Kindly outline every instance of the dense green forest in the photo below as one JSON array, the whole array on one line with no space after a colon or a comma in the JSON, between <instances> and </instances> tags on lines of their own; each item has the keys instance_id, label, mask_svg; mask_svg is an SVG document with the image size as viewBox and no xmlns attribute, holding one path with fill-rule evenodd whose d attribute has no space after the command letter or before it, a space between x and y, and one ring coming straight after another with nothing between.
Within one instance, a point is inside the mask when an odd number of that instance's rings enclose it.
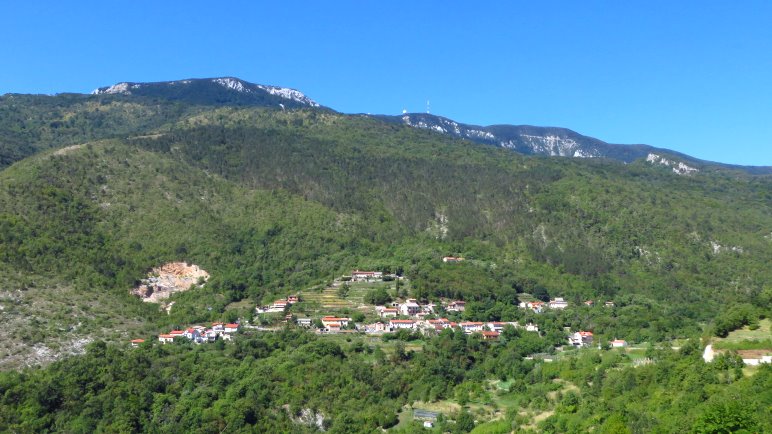
<instances>
[{"instance_id":1,"label":"dense green forest","mask_svg":"<svg viewBox=\"0 0 772 434\"><path fill-rule=\"evenodd\" d=\"M122 349L100 343L90 346L87 354L53 364L46 370L0 373L0 430L12 432L318 432L324 430L336 433L376 432L396 426L396 432L469 432L481 414L461 409L429 431L417 424L399 425L398 413L410 411L406 403L455 399L461 403L483 402L488 407L503 403L547 416L534 425L526 414L510 413L493 423L481 424L474 432L505 433L517 429L559 433L596 431L606 433L641 432L760 432L772 426L772 367L763 365L753 377L745 377L736 360L729 357L709 365L702 363L699 346L692 342L679 351L651 350L649 366L631 367L623 353L582 353L563 362L548 364L521 359L539 346L539 341L511 330L500 342L490 344L450 329L423 343L422 351L406 352L398 347L388 354L355 338L339 344L304 332L287 331L241 338L232 345L194 347L189 344ZM494 378L508 386L490 391L485 378Z\"/></svg>"},{"instance_id":2,"label":"dense green forest","mask_svg":"<svg viewBox=\"0 0 772 434\"><path fill-rule=\"evenodd\" d=\"M280 110L257 107L210 107L147 97L61 95L56 97L13 95L0 98L0 304L6 327L2 360L24 359L20 349L62 351L75 341L92 342L86 355L70 357L45 367L0 375L0 430L24 432L236 431L283 432L319 430L297 421L305 414L323 414L324 428L334 432L375 432L381 427L409 433L416 427L397 419L415 401L481 402L482 407L464 407L435 429L468 432L478 417L478 433L531 429L550 432L671 432L719 432L730 423L754 433L770 425L769 367L743 373L734 357L711 364L701 363L699 337L720 336L769 316L772 299L772 178L725 171L680 176L652 164L529 157L367 117L342 115L324 109ZM493 344L450 331L437 337L401 336L387 344L361 339L331 340L296 331L246 337L217 347L153 346L130 350L114 344L135 335L151 336L167 328L252 314L231 309L241 301L250 307L296 291L323 285L355 268L396 272L410 280L410 295L425 301L447 298L467 300L467 311L457 319L538 322L540 337L512 332ZM175 305L168 315L128 294L149 269L173 260L195 263L213 275L204 287L173 296ZM603 343L616 338L648 343L647 364L636 365L620 352L578 351L551 364L523 359L534 353L550 353L565 341L565 328L593 330ZM616 308L575 308L536 315L516 307L520 300L562 297L581 307L583 300L613 300ZM442 255L464 255L464 263L443 264ZM503 411L497 417L479 410L492 402ZM747 406L732 407L739 397L751 397Z\"/></svg>"}]
</instances>

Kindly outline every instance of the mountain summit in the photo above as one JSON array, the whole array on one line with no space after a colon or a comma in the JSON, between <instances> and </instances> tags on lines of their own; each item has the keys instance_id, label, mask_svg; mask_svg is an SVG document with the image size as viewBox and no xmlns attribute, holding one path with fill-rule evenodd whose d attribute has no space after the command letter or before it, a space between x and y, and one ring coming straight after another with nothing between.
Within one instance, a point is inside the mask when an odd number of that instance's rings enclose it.
<instances>
[{"instance_id":1,"label":"mountain summit","mask_svg":"<svg viewBox=\"0 0 772 434\"><path fill-rule=\"evenodd\" d=\"M123 82L107 87L101 87L93 91L92 95L128 95L163 98L198 104L266 106L287 108L320 107L319 104L298 90L275 86L271 86L251 83L234 77L220 77L222 78L190 79L174 81L145 83Z\"/></svg>"}]
</instances>

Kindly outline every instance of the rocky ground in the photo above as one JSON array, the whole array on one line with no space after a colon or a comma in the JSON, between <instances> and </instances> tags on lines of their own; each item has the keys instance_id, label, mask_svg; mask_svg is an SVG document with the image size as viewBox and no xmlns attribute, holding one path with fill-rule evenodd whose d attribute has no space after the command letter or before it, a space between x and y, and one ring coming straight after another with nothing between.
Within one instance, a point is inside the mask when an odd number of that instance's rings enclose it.
<instances>
[{"instance_id":1,"label":"rocky ground","mask_svg":"<svg viewBox=\"0 0 772 434\"><path fill-rule=\"evenodd\" d=\"M203 270L196 265L189 265L183 262L172 262L153 269L143 281L141 285L132 290L132 294L139 296L143 301L147 302L160 303L168 299L170 295L176 292L186 291L195 285L202 285L209 277L209 273Z\"/></svg>"}]
</instances>

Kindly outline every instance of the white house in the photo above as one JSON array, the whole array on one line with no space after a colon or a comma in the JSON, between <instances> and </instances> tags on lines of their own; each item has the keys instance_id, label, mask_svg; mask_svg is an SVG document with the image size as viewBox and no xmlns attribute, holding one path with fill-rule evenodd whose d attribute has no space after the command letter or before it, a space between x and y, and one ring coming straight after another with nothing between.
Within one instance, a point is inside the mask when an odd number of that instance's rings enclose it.
<instances>
[{"instance_id":1,"label":"white house","mask_svg":"<svg viewBox=\"0 0 772 434\"><path fill-rule=\"evenodd\" d=\"M418 314L421 310L421 306L413 299L409 299L404 303L400 304L399 309L400 314L406 316L414 316Z\"/></svg>"},{"instance_id":2,"label":"white house","mask_svg":"<svg viewBox=\"0 0 772 434\"><path fill-rule=\"evenodd\" d=\"M508 323L504 322L489 322L485 324L486 328L491 331L502 332ZM512 324L516 326L516 323Z\"/></svg>"},{"instance_id":3,"label":"white house","mask_svg":"<svg viewBox=\"0 0 772 434\"><path fill-rule=\"evenodd\" d=\"M459 257L447 256L442 259L444 263L455 263L459 262L464 261L464 258L463 257Z\"/></svg>"},{"instance_id":4,"label":"white house","mask_svg":"<svg viewBox=\"0 0 772 434\"><path fill-rule=\"evenodd\" d=\"M383 272L373 271L366 271L354 270L351 275L352 281L373 281L382 280L383 276Z\"/></svg>"},{"instance_id":5,"label":"white house","mask_svg":"<svg viewBox=\"0 0 772 434\"><path fill-rule=\"evenodd\" d=\"M351 319L347 318L331 316L326 316L321 318L321 321L324 327L328 329L335 328L337 327L338 329L347 327Z\"/></svg>"},{"instance_id":6,"label":"white house","mask_svg":"<svg viewBox=\"0 0 772 434\"><path fill-rule=\"evenodd\" d=\"M426 321L426 322L429 327L429 328L433 328L438 331L451 327L451 324L449 320L445 318L442 318L438 319L431 319Z\"/></svg>"},{"instance_id":7,"label":"white house","mask_svg":"<svg viewBox=\"0 0 772 434\"><path fill-rule=\"evenodd\" d=\"M568 341L570 345L577 347L590 346L593 341L593 333L586 331L579 331L569 336Z\"/></svg>"},{"instance_id":8,"label":"white house","mask_svg":"<svg viewBox=\"0 0 772 434\"><path fill-rule=\"evenodd\" d=\"M415 328L415 321L411 320L407 320L391 319L389 324L392 330L405 329L409 329L411 330Z\"/></svg>"},{"instance_id":9,"label":"white house","mask_svg":"<svg viewBox=\"0 0 772 434\"><path fill-rule=\"evenodd\" d=\"M365 334L366 333L382 333L386 331L386 326L384 323L380 322L375 322L377 323L367 324L364 327Z\"/></svg>"},{"instance_id":10,"label":"white house","mask_svg":"<svg viewBox=\"0 0 772 434\"><path fill-rule=\"evenodd\" d=\"M541 313L544 307L544 302L538 301L535 301L531 302L523 302L519 303L519 307L526 309L530 309L535 312L537 313Z\"/></svg>"},{"instance_id":11,"label":"white house","mask_svg":"<svg viewBox=\"0 0 772 434\"><path fill-rule=\"evenodd\" d=\"M224 333L235 333L238 331L239 325L240 324L234 323L224 324Z\"/></svg>"},{"instance_id":12,"label":"white house","mask_svg":"<svg viewBox=\"0 0 772 434\"><path fill-rule=\"evenodd\" d=\"M539 328L538 325L531 323L529 323L525 325L526 331L535 332L539 332Z\"/></svg>"},{"instance_id":13,"label":"white house","mask_svg":"<svg viewBox=\"0 0 772 434\"><path fill-rule=\"evenodd\" d=\"M297 318L297 320L296 321L299 326L304 327L311 327L312 323L312 319L310 318Z\"/></svg>"},{"instance_id":14,"label":"white house","mask_svg":"<svg viewBox=\"0 0 772 434\"><path fill-rule=\"evenodd\" d=\"M199 342L201 337L201 336L200 332L196 329L191 327L191 328L186 329L183 335L185 337L190 340L195 342Z\"/></svg>"},{"instance_id":15,"label":"white house","mask_svg":"<svg viewBox=\"0 0 772 434\"><path fill-rule=\"evenodd\" d=\"M465 310L465 302L463 301L453 301L446 306L446 311L451 312L464 312Z\"/></svg>"},{"instance_id":16,"label":"white house","mask_svg":"<svg viewBox=\"0 0 772 434\"><path fill-rule=\"evenodd\" d=\"M399 309L397 308L385 308L385 307L380 310L380 315L382 318L391 317L396 317L399 313Z\"/></svg>"},{"instance_id":17,"label":"white house","mask_svg":"<svg viewBox=\"0 0 772 434\"><path fill-rule=\"evenodd\" d=\"M173 343L174 338L175 337L169 334L160 334L158 340L163 344L169 343Z\"/></svg>"},{"instance_id":18,"label":"white house","mask_svg":"<svg viewBox=\"0 0 772 434\"><path fill-rule=\"evenodd\" d=\"M568 306L568 302L566 301L561 297L557 297L553 300L550 300L548 306L552 309L564 309Z\"/></svg>"},{"instance_id":19,"label":"white house","mask_svg":"<svg viewBox=\"0 0 772 434\"><path fill-rule=\"evenodd\" d=\"M624 348L628 346L627 342L625 340L620 340L616 339L611 341L611 348Z\"/></svg>"},{"instance_id":20,"label":"white house","mask_svg":"<svg viewBox=\"0 0 772 434\"><path fill-rule=\"evenodd\" d=\"M212 323L212 327L211 329L215 332L216 332L220 333L224 331L224 323L220 322L214 322L216 323Z\"/></svg>"},{"instance_id":21,"label":"white house","mask_svg":"<svg viewBox=\"0 0 772 434\"><path fill-rule=\"evenodd\" d=\"M140 346L139 345L145 342L144 339L134 339L130 341L131 347L135 348Z\"/></svg>"},{"instance_id":22,"label":"white house","mask_svg":"<svg viewBox=\"0 0 772 434\"><path fill-rule=\"evenodd\" d=\"M472 334L471 333L483 331L483 327L484 323L480 322L462 322L458 324L464 332L468 334Z\"/></svg>"}]
</instances>

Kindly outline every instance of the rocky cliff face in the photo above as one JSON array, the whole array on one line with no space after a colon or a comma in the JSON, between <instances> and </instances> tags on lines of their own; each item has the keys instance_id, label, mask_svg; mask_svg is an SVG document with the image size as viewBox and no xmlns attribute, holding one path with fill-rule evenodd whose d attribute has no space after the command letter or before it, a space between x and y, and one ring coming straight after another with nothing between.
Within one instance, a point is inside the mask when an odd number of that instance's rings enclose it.
<instances>
[{"instance_id":1,"label":"rocky cliff face","mask_svg":"<svg viewBox=\"0 0 772 434\"><path fill-rule=\"evenodd\" d=\"M195 265L189 265L183 262L172 262L153 269L143 281L141 285L131 291L132 294L140 297L143 301L148 302L159 303L169 298L173 293L185 291L189 289L194 285L198 285L208 280L210 274Z\"/></svg>"}]
</instances>

